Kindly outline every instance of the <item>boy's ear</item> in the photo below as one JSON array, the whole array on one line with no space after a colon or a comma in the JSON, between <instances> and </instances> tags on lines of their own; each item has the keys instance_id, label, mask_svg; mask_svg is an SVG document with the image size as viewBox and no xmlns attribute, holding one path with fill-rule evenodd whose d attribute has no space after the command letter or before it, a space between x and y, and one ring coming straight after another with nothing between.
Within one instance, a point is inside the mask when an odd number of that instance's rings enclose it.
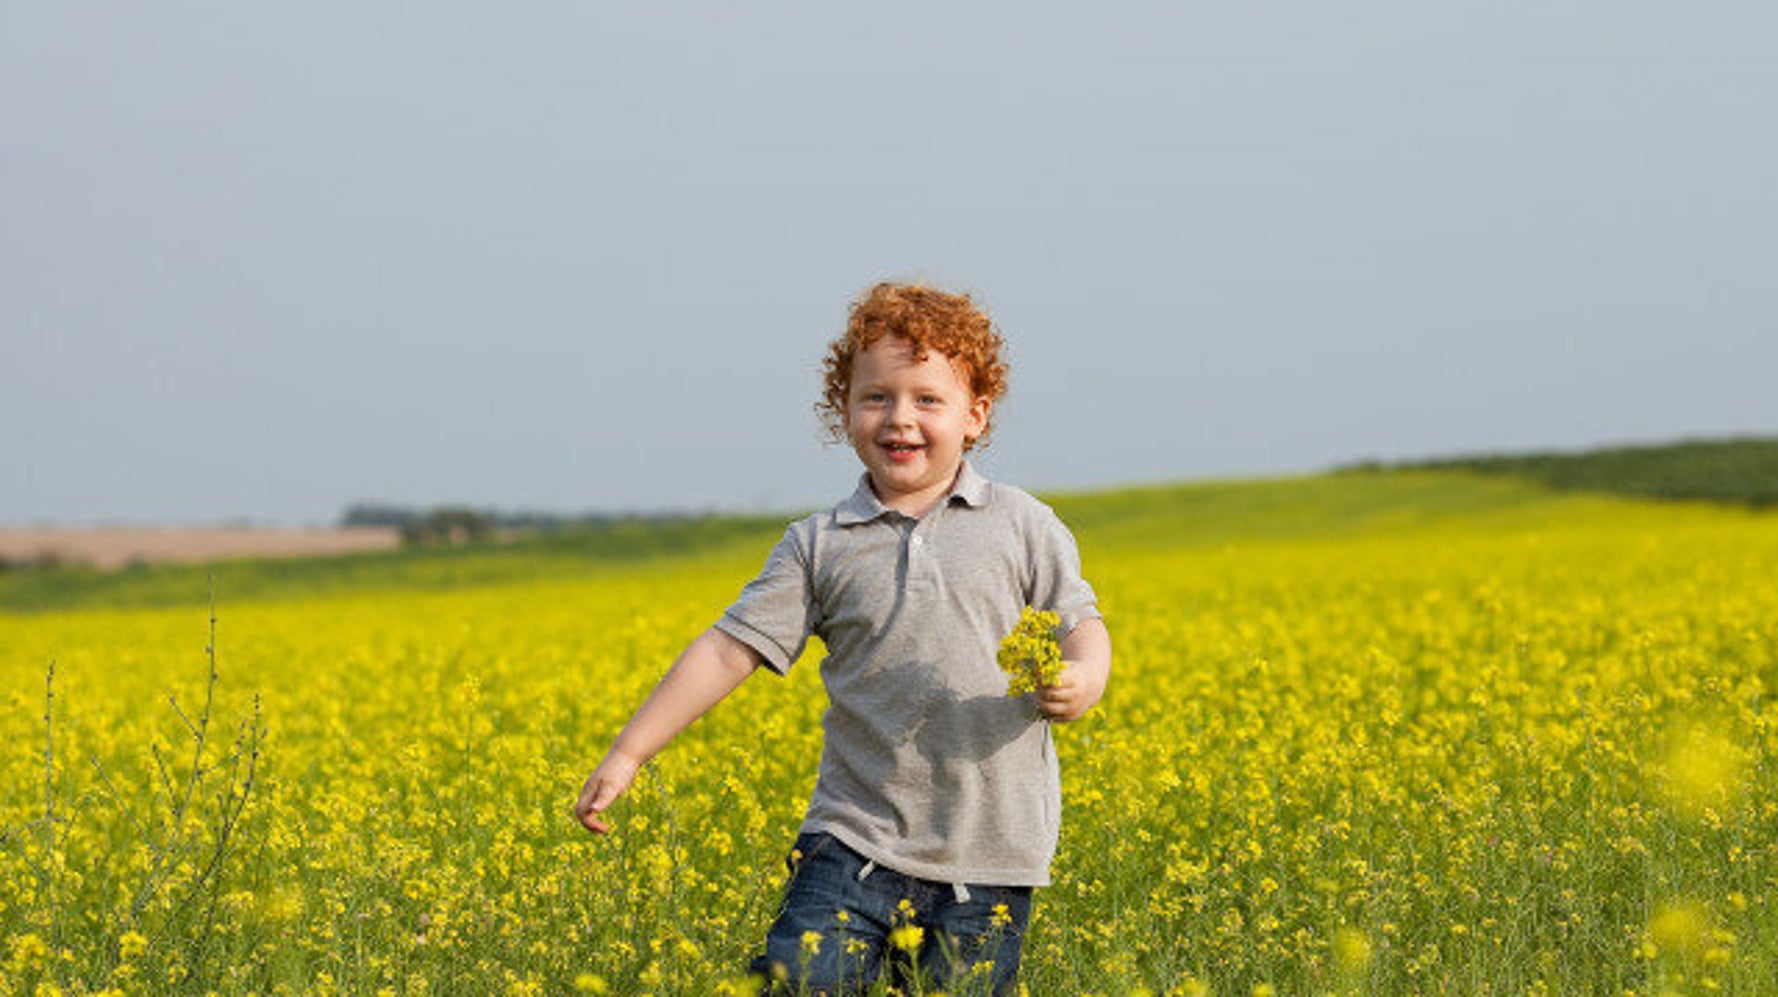
<instances>
[{"instance_id":1,"label":"boy's ear","mask_svg":"<svg viewBox=\"0 0 1778 997\"><path fill-rule=\"evenodd\" d=\"M981 396L976 398L971 402L966 420L965 435L968 442L972 444L985 432L992 407L992 400L985 396Z\"/></svg>"}]
</instances>

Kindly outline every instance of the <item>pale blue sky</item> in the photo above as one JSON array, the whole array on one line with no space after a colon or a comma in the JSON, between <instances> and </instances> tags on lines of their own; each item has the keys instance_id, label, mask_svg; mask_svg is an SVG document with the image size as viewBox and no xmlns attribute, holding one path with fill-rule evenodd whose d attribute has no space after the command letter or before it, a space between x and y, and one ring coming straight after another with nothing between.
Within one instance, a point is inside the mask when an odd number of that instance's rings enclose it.
<instances>
[{"instance_id":1,"label":"pale blue sky","mask_svg":"<svg viewBox=\"0 0 1778 997\"><path fill-rule=\"evenodd\" d=\"M846 450L821 445L813 411L819 355L856 291L883 277L920 277L978 293L1012 342L1013 386L984 469L1037 490L1301 471L1353 460L1778 430L1778 134L1778 8L1758 3L1527 3L751 4L38 2L0 8L0 522L331 521L354 499L556 510L796 508L829 503L850 489L856 467Z\"/></svg>"}]
</instances>

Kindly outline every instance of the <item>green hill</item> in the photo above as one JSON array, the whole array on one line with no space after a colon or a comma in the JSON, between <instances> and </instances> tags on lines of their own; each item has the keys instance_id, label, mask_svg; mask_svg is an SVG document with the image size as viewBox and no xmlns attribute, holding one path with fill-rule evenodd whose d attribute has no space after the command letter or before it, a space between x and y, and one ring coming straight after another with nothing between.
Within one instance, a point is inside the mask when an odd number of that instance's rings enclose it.
<instances>
[{"instance_id":1,"label":"green hill","mask_svg":"<svg viewBox=\"0 0 1778 997\"><path fill-rule=\"evenodd\" d=\"M1549 451L1514 454L1476 455L1383 465L1363 465L1350 470L1461 470L1522 478L1564 490L1588 491L1664 500L1698 500L1744 504L1757 507L1778 506L1778 437L1748 437L1718 440L1685 440L1673 443L1614 447L1575 452Z\"/></svg>"}]
</instances>

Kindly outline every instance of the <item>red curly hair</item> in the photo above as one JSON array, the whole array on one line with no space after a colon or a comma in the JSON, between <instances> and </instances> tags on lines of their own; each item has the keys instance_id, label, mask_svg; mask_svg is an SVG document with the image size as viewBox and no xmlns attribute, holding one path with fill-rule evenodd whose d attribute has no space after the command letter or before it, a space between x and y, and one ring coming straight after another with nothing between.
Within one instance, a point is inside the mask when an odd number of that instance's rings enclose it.
<instances>
[{"instance_id":1,"label":"red curly hair","mask_svg":"<svg viewBox=\"0 0 1778 997\"><path fill-rule=\"evenodd\" d=\"M919 364L934 350L958 366L972 397L989 399L989 420L976 438L964 445L967 451L987 443L994 424L994 405L1006 392L1005 340L967 293L951 293L917 284L882 283L869 289L852 302L852 313L846 322L846 330L827 346L827 359L821 362L821 400L813 405L834 444L846 442L846 395L852 391L852 358L885 336L899 336L914 347L914 361Z\"/></svg>"},{"instance_id":2,"label":"red curly hair","mask_svg":"<svg viewBox=\"0 0 1778 997\"><path fill-rule=\"evenodd\" d=\"M1003 357L1004 341L984 311L967 294L945 292L921 285L885 282L872 286L852 304L846 331L831 342L823 363L824 389L816 408L831 439L838 443L846 441L846 409L854 356L886 336L899 337L912 345L914 361L921 362L934 350L958 366L972 397L986 398L990 403L990 418L979 437L966 443L966 450L985 443L991 430L992 406L1006 393L1008 369Z\"/></svg>"}]
</instances>

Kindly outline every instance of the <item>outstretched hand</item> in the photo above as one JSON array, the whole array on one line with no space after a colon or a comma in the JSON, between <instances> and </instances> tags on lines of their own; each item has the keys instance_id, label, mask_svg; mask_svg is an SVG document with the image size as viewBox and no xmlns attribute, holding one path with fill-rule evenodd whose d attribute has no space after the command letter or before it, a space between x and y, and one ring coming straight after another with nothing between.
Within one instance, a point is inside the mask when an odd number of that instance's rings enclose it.
<instances>
[{"instance_id":1,"label":"outstretched hand","mask_svg":"<svg viewBox=\"0 0 1778 997\"><path fill-rule=\"evenodd\" d=\"M587 779L574 808L577 819L591 832L606 835L612 828L600 815L629 788L641 766L669 743L682 730L739 686L764 661L752 648L713 626L689 645L625 727L609 751Z\"/></svg>"},{"instance_id":2,"label":"outstretched hand","mask_svg":"<svg viewBox=\"0 0 1778 997\"><path fill-rule=\"evenodd\" d=\"M575 806L575 814L582 825L595 834L608 834L612 826L600 815L630 787L640 766L639 762L614 750L604 758L586 780Z\"/></svg>"}]
</instances>

